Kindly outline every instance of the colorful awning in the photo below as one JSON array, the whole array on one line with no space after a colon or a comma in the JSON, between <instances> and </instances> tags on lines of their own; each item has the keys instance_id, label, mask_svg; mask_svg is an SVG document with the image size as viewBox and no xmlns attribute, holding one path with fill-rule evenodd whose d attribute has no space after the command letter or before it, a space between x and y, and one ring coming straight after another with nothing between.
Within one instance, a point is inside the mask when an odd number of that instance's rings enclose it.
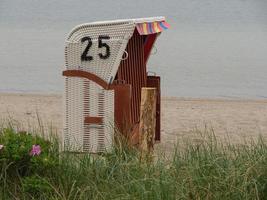
<instances>
[{"instance_id":1,"label":"colorful awning","mask_svg":"<svg viewBox=\"0 0 267 200\"><path fill-rule=\"evenodd\" d=\"M150 34L162 32L163 30L167 30L170 26L167 22L163 21L153 21L155 22L150 22L138 23L136 26L138 31L140 35L148 35Z\"/></svg>"}]
</instances>

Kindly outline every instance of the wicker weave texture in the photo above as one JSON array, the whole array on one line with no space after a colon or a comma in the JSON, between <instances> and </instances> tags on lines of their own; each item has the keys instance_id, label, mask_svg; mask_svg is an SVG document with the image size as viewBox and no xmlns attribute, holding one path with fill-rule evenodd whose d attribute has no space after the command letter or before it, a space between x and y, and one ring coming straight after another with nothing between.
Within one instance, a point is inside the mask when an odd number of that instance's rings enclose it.
<instances>
[{"instance_id":1,"label":"wicker weave texture","mask_svg":"<svg viewBox=\"0 0 267 200\"><path fill-rule=\"evenodd\" d=\"M66 77L65 108L65 114L64 141L65 149L69 151L80 152L90 152L94 153L106 151L110 151L112 147L112 141L114 133L114 90L105 90L95 83L84 78L70 77ZM85 124L84 119L89 116L94 117L103 117L103 123L99 124Z\"/></svg>"},{"instance_id":2,"label":"wicker weave texture","mask_svg":"<svg viewBox=\"0 0 267 200\"><path fill-rule=\"evenodd\" d=\"M66 42L65 53L65 57L66 65L67 69L78 69L82 70L87 71L96 75L104 80L108 83L112 82L115 76L123 54L127 44L134 31L135 25L133 22L123 22L125 23L106 24L100 25L86 24L79 26L71 32ZM93 59L89 61L81 61L81 56L85 49L88 43L80 41L85 37L91 37L92 44L88 52L88 55L92 56ZM107 36L110 38L102 41L110 47L110 56L105 59L101 59L98 54L105 54L106 48L99 48L99 36Z\"/></svg>"},{"instance_id":3,"label":"wicker weave texture","mask_svg":"<svg viewBox=\"0 0 267 200\"><path fill-rule=\"evenodd\" d=\"M84 96L82 91L83 81L81 78L71 77L67 77L65 83L65 116L64 137L64 146L66 150L71 151L75 151L79 152L82 151L83 147L83 120L84 122L83 115L84 111L83 104L83 100Z\"/></svg>"}]
</instances>

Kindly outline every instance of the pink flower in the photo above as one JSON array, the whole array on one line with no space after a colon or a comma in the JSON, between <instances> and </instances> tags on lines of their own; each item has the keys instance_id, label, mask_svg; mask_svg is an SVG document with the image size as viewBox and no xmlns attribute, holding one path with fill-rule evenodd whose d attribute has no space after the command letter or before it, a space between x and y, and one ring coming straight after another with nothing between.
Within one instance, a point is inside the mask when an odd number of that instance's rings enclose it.
<instances>
[{"instance_id":1,"label":"pink flower","mask_svg":"<svg viewBox=\"0 0 267 200\"><path fill-rule=\"evenodd\" d=\"M30 155L33 156L38 155L36 156L40 155L41 151L41 149L40 145L33 145L31 150Z\"/></svg>"},{"instance_id":2,"label":"pink flower","mask_svg":"<svg viewBox=\"0 0 267 200\"><path fill-rule=\"evenodd\" d=\"M4 145L0 144L0 149L1 151L4 147Z\"/></svg>"}]
</instances>

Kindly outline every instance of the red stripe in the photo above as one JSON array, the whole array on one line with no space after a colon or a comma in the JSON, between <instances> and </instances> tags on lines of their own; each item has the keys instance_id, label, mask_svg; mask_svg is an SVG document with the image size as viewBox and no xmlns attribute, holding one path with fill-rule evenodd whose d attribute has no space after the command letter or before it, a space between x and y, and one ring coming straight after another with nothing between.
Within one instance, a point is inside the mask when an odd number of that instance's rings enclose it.
<instances>
[{"instance_id":1,"label":"red stripe","mask_svg":"<svg viewBox=\"0 0 267 200\"><path fill-rule=\"evenodd\" d=\"M163 21L164 26L168 28L169 30L170 26L166 21L165 21Z\"/></svg>"}]
</instances>

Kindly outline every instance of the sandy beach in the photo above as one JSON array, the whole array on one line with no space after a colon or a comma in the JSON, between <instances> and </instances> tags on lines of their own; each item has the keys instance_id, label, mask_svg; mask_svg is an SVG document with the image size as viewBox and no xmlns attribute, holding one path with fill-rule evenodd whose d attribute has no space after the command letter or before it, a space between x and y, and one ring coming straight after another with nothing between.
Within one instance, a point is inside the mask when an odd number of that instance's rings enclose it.
<instances>
[{"instance_id":1,"label":"sandy beach","mask_svg":"<svg viewBox=\"0 0 267 200\"><path fill-rule=\"evenodd\" d=\"M228 137L231 142L236 142L245 137L255 137L261 134L267 139L267 100L236 100L214 99L194 99L172 98L162 97L162 122L161 135L162 137L161 146L165 148L170 146L182 138L195 137L197 130L203 131L206 129L213 130L216 136L220 138ZM30 130L37 127L41 124L47 131L51 128L61 136L62 128L62 120L63 101L61 95L47 95L25 94L6 94L2 93L0 96L0 119L2 124L10 120L24 130Z\"/></svg>"}]
</instances>

